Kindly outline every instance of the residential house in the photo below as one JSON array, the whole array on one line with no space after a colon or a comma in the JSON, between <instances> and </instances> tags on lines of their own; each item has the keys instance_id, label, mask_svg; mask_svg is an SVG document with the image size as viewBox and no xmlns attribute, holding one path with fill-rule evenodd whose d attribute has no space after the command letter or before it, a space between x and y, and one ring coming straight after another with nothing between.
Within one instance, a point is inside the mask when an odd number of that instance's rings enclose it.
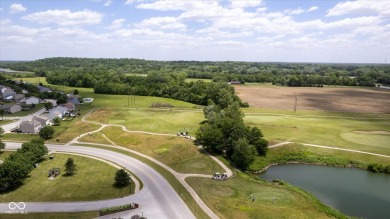
<instances>
[{"instance_id":1,"label":"residential house","mask_svg":"<svg viewBox=\"0 0 390 219\"><path fill-rule=\"evenodd\" d=\"M64 107L68 110L68 114L69 113L75 110L75 104L71 102L66 102L68 103L62 104L60 106Z\"/></svg>"},{"instance_id":2,"label":"residential house","mask_svg":"<svg viewBox=\"0 0 390 219\"><path fill-rule=\"evenodd\" d=\"M53 91L49 88L43 86L39 86L38 84L37 88L38 87L40 93L48 92L52 92Z\"/></svg>"},{"instance_id":3,"label":"residential house","mask_svg":"<svg viewBox=\"0 0 390 219\"><path fill-rule=\"evenodd\" d=\"M68 102L70 102L76 105L79 105L80 103L80 97L79 95L75 95L69 94L67 95L68 99Z\"/></svg>"},{"instance_id":4,"label":"residential house","mask_svg":"<svg viewBox=\"0 0 390 219\"><path fill-rule=\"evenodd\" d=\"M3 85L1 89L2 95L3 100L7 101L11 101L14 100L14 96L16 95L16 92L12 89L8 87L4 86Z\"/></svg>"},{"instance_id":5,"label":"residential house","mask_svg":"<svg viewBox=\"0 0 390 219\"><path fill-rule=\"evenodd\" d=\"M27 100L26 99L24 94L15 94L14 99L16 102L17 103L23 103Z\"/></svg>"},{"instance_id":6,"label":"residential house","mask_svg":"<svg viewBox=\"0 0 390 219\"><path fill-rule=\"evenodd\" d=\"M56 117L63 118L64 115L65 117L65 114L69 113L67 108L62 106L57 106L49 110L49 116L48 116L50 120L54 119Z\"/></svg>"},{"instance_id":7,"label":"residential house","mask_svg":"<svg viewBox=\"0 0 390 219\"><path fill-rule=\"evenodd\" d=\"M9 104L5 104L2 106L0 107L5 110L6 113L12 113L10 114L14 113L19 112L23 109L22 108L20 105L13 103L7 103Z\"/></svg>"},{"instance_id":8,"label":"residential house","mask_svg":"<svg viewBox=\"0 0 390 219\"><path fill-rule=\"evenodd\" d=\"M228 83L229 84L233 84L231 85L237 84L241 84L241 82L239 81L233 80Z\"/></svg>"},{"instance_id":9,"label":"residential house","mask_svg":"<svg viewBox=\"0 0 390 219\"><path fill-rule=\"evenodd\" d=\"M41 123L37 121L22 121L19 127L22 133L33 134L38 133L42 127Z\"/></svg>"},{"instance_id":10,"label":"residential house","mask_svg":"<svg viewBox=\"0 0 390 219\"><path fill-rule=\"evenodd\" d=\"M40 99L36 97L32 97L34 96L30 97L26 98L26 99L25 103L29 105L35 104L33 105L35 105L40 103Z\"/></svg>"},{"instance_id":11,"label":"residential house","mask_svg":"<svg viewBox=\"0 0 390 219\"><path fill-rule=\"evenodd\" d=\"M46 102L51 102L53 106L53 107L57 106L57 100L53 99L44 99L45 102L48 103Z\"/></svg>"},{"instance_id":12,"label":"residential house","mask_svg":"<svg viewBox=\"0 0 390 219\"><path fill-rule=\"evenodd\" d=\"M34 116L33 121L39 122L42 126L43 127L47 125L50 125L51 123L49 119L45 117L37 116L39 117L35 117Z\"/></svg>"}]
</instances>

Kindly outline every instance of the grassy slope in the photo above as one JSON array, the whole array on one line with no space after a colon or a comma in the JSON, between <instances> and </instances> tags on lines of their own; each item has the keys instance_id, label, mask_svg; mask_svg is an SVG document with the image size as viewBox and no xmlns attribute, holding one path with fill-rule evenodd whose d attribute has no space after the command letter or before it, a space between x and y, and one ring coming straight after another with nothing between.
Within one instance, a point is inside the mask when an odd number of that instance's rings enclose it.
<instances>
[{"instance_id":1,"label":"grassy slope","mask_svg":"<svg viewBox=\"0 0 390 219\"><path fill-rule=\"evenodd\" d=\"M196 191L208 206L222 218L330 218L328 215L320 211L310 198L291 190L260 181L250 180L246 177L239 174L237 176L226 181L219 181L202 178L188 178L186 180ZM251 195L255 196L255 200L252 204ZM275 202L272 202L274 196Z\"/></svg>"},{"instance_id":2,"label":"grassy slope","mask_svg":"<svg viewBox=\"0 0 390 219\"><path fill-rule=\"evenodd\" d=\"M53 160L48 159L43 162L35 169L31 172L30 177L25 180L23 185L16 190L0 195L0 202L19 201L31 202L52 201L72 201L97 200L120 197L129 194L130 187L127 187L119 189L113 186L115 173L118 169L101 161L89 158L74 155L56 154ZM72 157L77 165L77 172L75 175L68 177L63 175L65 170L64 165L68 157ZM48 170L55 167L60 168L61 172L61 175L57 176L54 180L48 179Z\"/></svg>"},{"instance_id":3,"label":"grassy slope","mask_svg":"<svg viewBox=\"0 0 390 219\"><path fill-rule=\"evenodd\" d=\"M118 145L134 150L138 151L144 154L152 157L169 166L178 172L187 173L194 173L211 174L215 172L222 172L222 168L210 158L204 154L195 146L194 146L192 141L182 138L174 136L156 136L145 134L124 132L120 127L107 127L101 131L104 134ZM108 143L104 138L100 138L102 142L94 142L99 143ZM83 138L80 140L84 140L84 136Z\"/></svg>"}]
</instances>

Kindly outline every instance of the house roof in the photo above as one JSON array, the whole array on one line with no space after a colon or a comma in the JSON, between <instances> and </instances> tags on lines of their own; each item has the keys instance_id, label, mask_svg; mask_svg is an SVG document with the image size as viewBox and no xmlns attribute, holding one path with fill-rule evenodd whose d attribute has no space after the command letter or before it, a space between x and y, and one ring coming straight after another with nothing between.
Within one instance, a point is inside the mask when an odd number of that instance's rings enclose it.
<instances>
[{"instance_id":1,"label":"house roof","mask_svg":"<svg viewBox=\"0 0 390 219\"><path fill-rule=\"evenodd\" d=\"M32 120L35 121L36 121L43 125L45 125L48 119L46 118L40 117L36 117Z\"/></svg>"},{"instance_id":2,"label":"house roof","mask_svg":"<svg viewBox=\"0 0 390 219\"><path fill-rule=\"evenodd\" d=\"M46 92L51 92L51 89L43 86L37 86L39 90L41 93Z\"/></svg>"},{"instance_id":3,"label":"house roof","mask_svg":"<svg viewBox=\"0 0 390 219\"><path fill-rule=\"evenodd\" d=\"M59 105L64 107L67 108L67 110L73 110L75 105L75 104L71 102L68 102L64 104Z\"/></svg>"},{"instance_id":4,"label":"house roof","mask_svg":"<svg viewBox=\"0 0 390 219\"><path fill-rule=\"evenodd\" d=\"M63 112L67 111L69 110L65 107L61 106L57 106L49 110L49 113L55 112L56 111L60 111L58 112L65 113Z\"/></svg>"},{"instance_id":5,"label":"house roof","mask_svg":"<svg viewBox=\"0 0 390 219\"><path fill-rule=\"evenodd\" d=\"M22 107L20 105L13 103L8 103L1 106L1 108L5 109L9 109L14 106L18 106Z\"/></svg>"},{"instance_id":6,"label":"house roof","mask_svg":"<svg viewBox=\"0 0 390 219\"><path fill-rule=\"evenodd\" d=\"M20 123L20 127L27 125L31 125L35 127L39 126L42 124L36 121L24 121Z\"/></svg>"}]
</instances>

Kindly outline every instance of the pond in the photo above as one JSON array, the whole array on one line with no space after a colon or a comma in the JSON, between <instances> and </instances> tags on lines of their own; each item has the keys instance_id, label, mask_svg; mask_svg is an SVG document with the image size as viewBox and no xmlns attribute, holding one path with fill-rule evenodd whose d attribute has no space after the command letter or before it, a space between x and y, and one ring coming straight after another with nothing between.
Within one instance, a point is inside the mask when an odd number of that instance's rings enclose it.
<instances>
[{"instance_id":1,"label":"pond","mask_svg":"<svg viewBox=\"0 0 390 219\"><path fill-rule=\"evenodd\" d=\"M364 170L353 168L329 167L330 166L298 164L284 165L272 166L266 171L260 174L260 178L267 180L279 179L285 181L306 191L314 195L325 204L340 211L345 214L350 216L368 218L390 218L390 175L378 173L374 173Z\"/></svg>"}]
</instances>

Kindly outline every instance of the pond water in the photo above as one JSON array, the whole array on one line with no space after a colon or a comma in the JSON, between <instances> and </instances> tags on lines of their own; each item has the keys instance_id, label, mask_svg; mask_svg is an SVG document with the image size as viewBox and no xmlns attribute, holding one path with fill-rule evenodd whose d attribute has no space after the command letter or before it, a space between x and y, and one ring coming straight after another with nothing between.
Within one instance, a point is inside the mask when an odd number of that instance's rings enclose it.
<instances>
[{"instance_id":1,"label":"pond water","mask_svg":"<svg viewBox=\"0 0 390 219\"><path fill-rule=\"evenodd\" d=\"M343 213L350 216L366 218L390 218L390 175L378 173L374 173L364 170L353 168L329 167L330 166L298 164L284 165L272 166L266 171L260 174L260 178L267 180L280 179L311 193L321 200L325 204L339 210Z\"/></svg>"}]
</instances>

